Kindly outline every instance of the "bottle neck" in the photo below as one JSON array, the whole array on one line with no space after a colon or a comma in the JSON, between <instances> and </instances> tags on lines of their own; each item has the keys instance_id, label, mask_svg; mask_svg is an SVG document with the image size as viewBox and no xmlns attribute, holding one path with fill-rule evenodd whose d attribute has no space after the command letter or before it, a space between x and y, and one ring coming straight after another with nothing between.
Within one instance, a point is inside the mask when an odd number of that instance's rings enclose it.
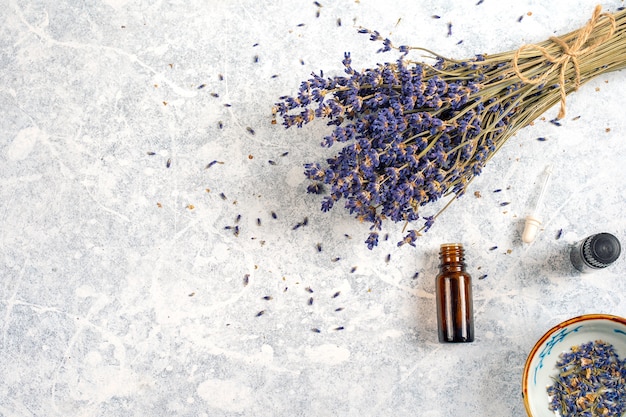
<instances>
[{"instance_id":1,"label":"bottle neck","mask_svg":"<svg viewBox=\"0 0 626 417\"><path fill-rule=\"evenodd\" d=\"M439 267L442 272L456 272L465 271L464 252L462 244L454 243L450 244L445 244L441 245L439 256L440 256L440 263Z\"/></svg>"}]
</instances>

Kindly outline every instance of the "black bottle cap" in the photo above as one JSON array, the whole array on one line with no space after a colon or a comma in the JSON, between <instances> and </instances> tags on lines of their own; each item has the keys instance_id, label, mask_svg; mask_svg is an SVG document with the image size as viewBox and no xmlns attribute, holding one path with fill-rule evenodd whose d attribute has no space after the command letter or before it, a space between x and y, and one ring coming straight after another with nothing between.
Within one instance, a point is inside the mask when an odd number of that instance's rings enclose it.
<instances>
[{"instance_id":1,"label":"black bottle cap","mask_svg":"<svg viewBox=\"0 0 626 417\"><path fill-rule=\"evenodd\" d=\"M609 233L600 233L589 237L583 246L583 256L586 262L592 266L598 268L602 268L606 267L618 259L621 252L621 246L619 241L616 237Z\"/></svg>"}]
</instances>

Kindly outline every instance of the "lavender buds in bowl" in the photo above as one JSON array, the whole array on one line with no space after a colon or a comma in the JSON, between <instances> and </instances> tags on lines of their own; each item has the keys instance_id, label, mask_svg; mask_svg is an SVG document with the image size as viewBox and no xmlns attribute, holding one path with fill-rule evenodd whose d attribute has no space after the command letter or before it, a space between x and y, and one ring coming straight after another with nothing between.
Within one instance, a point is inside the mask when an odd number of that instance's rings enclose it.
<instances>
[{"instance_id":1,"label":"lavender buds in bowl","mask_svg":"<svg viewBox=\"0 0 626 417\"><path fill-rule=\"evenodd\" d=\"M313 162L305 164L305 175L311 182L308 192L321 193L329 186L328 194L323 197L321 208L326 212L343 198L345 208L360 221L370 223L370 232L365 242L371 250L377 243L384 219L409 224L421 218L425 223L419 228L407 227L408 231L398 245L413 244L420 232L428 230L442 210L433 215L424 216L420 211L423 206L447 196L451 197L449 204L466 191L468 185L483 169L486 163L510 137L557 103L561 102L560 119L565 113L565 96L598 75L626 67L626 11L615 14L600 13L599 6L585 28L535 45L526 45L518 50L492 55L477 55L468 59L458 60L446 58L424 49L405 46L396 47L389 39L383 39L378 32L360 29L373 40L384 44L378 52L397 51L401 56L394 62L388 62L360 71L353 69L350 53L345 53L343 64L346 76L324 77L322 72L301 83L296 96L284 96L273 106L273 115L281 118L284 128L301 127L317 118L326 119L332 130L320 143L325 147L343 144L337 155L323 162ZM411 60L407 57L414 49L426 52L433 58L431 64Z\"/></svg>"},{"instance_id":2,"label":"lavender buds in bowl","mask_svg":"<svg viewBox=\"0 0 626 417\"><path fill-rule=\"evenodd\" d=\"M526 412L529 417L578 416L593 416L622 417L626 411L626 318L602 314L589 314L567 320L550 329L535 345L528 356L524 369L522 383L522 391Z\"/></svg>"}]
</instances>

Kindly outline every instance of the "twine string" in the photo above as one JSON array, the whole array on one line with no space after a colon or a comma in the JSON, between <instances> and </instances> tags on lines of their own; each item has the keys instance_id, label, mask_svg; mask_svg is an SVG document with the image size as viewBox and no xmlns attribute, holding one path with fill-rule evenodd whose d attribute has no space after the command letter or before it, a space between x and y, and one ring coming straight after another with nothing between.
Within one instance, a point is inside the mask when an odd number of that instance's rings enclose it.
<instances>
[{"instance_id":1,"label":"twine string","mask_svg":"<svg viewBox=\"0 0 626 417\"><path fill-rule=\"evenodd\" d=\"M574 90L576 91L580 85L580 76L579 57L592 51L612 37L616 29L616 23L615 18L612 14L606 13L601 13L601 6L597 5L588 24L579 30L575 39L570 45L562 39L557 37L550 37L549 39L560 47L561 51L559 55L553 55L548 48L533 44L521 46L515 53L512 63L515 74L525 83L537 85L545 82L553 71L559 70L560 102L560 109L557 119L562 119L565 115L566 96L565 77L569 63L571 62L574 68L575 74L574 80L575 84ZM519 68L519 61L521 53L527 50L533 50L537 51L548 61L553 64L551 67L540 76L532 78L525 76ZM597 39L592 45L584 46L602 18L607 18L610 26L609 30L606 35Z\"/></svg>"}]
</instances>

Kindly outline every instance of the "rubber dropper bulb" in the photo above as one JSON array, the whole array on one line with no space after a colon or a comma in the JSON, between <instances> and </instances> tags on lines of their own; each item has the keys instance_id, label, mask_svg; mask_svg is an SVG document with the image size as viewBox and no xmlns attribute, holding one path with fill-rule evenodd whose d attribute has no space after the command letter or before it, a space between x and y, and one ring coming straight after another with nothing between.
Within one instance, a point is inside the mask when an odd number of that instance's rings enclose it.
<instances>
[{"instance_id":1,"label":"rubber dropper bulb","mask_svg":"<svg viewBox=\"0 0 626 417\"><path fill-rule=\"evenodd\" d=\"M539 231L541 225L541 221L537 218L531 215L526 217L525 226L522 236L522 241L526 243L530 243L534 241Z\"/></svg>"}]
</instances>

